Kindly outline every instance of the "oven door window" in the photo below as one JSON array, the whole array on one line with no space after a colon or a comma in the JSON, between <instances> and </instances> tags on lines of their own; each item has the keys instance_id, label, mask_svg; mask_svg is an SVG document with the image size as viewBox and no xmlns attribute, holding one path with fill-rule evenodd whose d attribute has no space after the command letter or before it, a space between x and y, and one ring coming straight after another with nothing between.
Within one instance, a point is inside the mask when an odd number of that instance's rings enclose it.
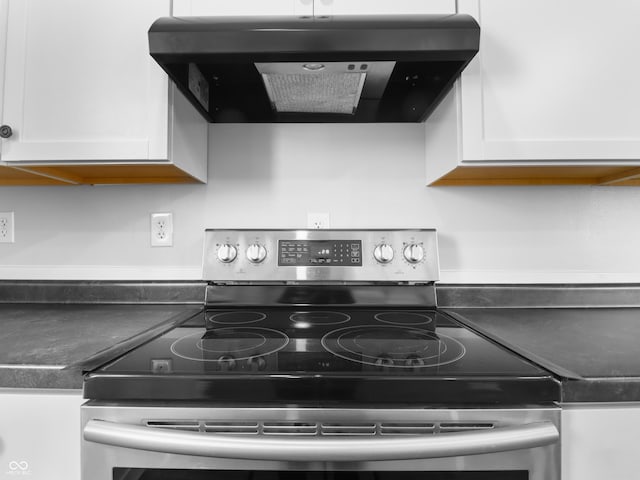
<instances>
[{"instance_id":1,"label":"oven door window","mask_svg":"<svg viewBox=\"0 0 640 480\"><path fill-rule=\"evenodd\" d=\"M433 472L421 471L417 472L405 471L400 472L390 471L377 472L373 471L300 471L291 470L283 471L192 470L176 469L155 469L113 468L113 480L528 480L529 476L527 471L497 471Z\"/></svg>"}]
</instances>

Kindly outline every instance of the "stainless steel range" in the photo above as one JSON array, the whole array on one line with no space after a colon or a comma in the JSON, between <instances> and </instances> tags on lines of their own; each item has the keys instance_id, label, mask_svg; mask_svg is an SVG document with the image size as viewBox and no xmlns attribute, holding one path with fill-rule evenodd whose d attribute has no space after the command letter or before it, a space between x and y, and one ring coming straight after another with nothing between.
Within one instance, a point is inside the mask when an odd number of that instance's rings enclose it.
<instances>
[{"instance_id":1,"label":"stainless steel range","mask_svg":"<svg viewBox=\"0 0 640 480\"><path fill-rule=\"evenodd\" d=\"M82 408L83 442L82 446L83 480L164 479L296 479L459 480L560 480L558 381L548 372L461 325L437 309L434 283L439 273L435 230L206 230L203 275L208 282L205 311L85 376L84 393L88 401Z\"/></svg>"}]
</instances>

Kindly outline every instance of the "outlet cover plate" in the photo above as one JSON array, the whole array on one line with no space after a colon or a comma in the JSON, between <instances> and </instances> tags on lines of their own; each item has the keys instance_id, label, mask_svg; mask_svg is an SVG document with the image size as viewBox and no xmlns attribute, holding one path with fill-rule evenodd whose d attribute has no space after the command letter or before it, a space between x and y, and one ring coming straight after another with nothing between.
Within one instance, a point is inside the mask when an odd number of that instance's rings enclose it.
<instances>
[{"instance_id":1,"label":"outlet cover plate","mask_svg":"<svg viewBox=\"0 0 640 480\"><path fill-rule=\"evenodd\" d=\"M161 246L168 247L173 246L173 220L172 213L165 212L167 213L152 213L150 219L151 223L150 224L151 246Z\"/></svg>"},{"instance_id":2,"label":"outlet cover plate","mask_svg":"<svg viewBox=\"0 0 640 480\"><path fill-rule=\"evenodd\" d=\"M307 215L307 228L312 229L325 229L330 228L330 214L327 212L308 212Z\"/></svg>"},{"instance_id":3,"label":"outlet cover plate","mask_svg":"<svg viewBox=\"0 0 640 480\"><path fill-rule=\"evenodd\" d=\"M15 239L14 234L14 212L0 212L0 243L14 243Z\"/></svg>"}]
</instances>

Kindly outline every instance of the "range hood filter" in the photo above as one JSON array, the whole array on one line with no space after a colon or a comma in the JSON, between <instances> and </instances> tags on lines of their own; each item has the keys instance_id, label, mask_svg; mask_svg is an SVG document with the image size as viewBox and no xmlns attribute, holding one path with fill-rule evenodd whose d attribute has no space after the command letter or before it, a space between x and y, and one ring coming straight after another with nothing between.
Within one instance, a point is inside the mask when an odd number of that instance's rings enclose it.
<instances>
[{"instance_id":1,"label":"range hood filter","mask_svg":"<svg viewBox=\"0 0 640 480\"><path fill-rule=\"evenodd\" d=\"M366 75L355 73L314 73L312 74L262 74L263 81L274 110L278 112L299 113L318 113L355 114Z\"/></svg>"},{"instance_id":2,"label":"range hood filter","mask_svg":"<svg viewBox=\"0 0 640 480\"><path fill-rule=\"evenodd\" d=\"M284 113L300 113L352 115L356 113L366 80L369 87L365 92L367 96L376 95L380 96L392 72L394 62L308 62L304 63L288 62L274 62L272 63L256 63L255 67L261 74L268 97L275 112ZM378 85L377 91L372 93L371 86Z\"/></svg>"}]
</instances>

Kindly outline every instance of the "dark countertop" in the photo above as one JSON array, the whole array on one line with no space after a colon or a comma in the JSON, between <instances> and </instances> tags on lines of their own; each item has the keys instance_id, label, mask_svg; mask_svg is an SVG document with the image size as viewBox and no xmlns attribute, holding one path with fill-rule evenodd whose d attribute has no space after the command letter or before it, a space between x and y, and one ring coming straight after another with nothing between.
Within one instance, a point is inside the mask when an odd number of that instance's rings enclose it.
<instances>
[{"instance_id":1,"label":"dark countertop","mask_svg":"<svg viewBox=\"0 0 640 480\"><path fill-rule=\"evenodd\" d=\"M615 402L640 401L640 308L450 308L444 309L461 322L553 372L562 378L562 388L563 402Z\"/></svg>"},{"instance_id":2,"label":"dark countertop","mask_svg":"<svg viewBox=\"0 0 640 480\"><path fill-rule=\"evenodd\" d=\"M86 305L42 304L0 304L0 388L53 388L82 389L82 369L98 365L134 347L166 330L171 326L201 311L202 307L190 305L106 305L102 304Z\"/></svg>"},{"instance_id":3,"label":"dark countertop","mask_svg":"<svg viewBox=\"0 0 640 480\"><path fill-rule=\"evenodd\" d=\"M553 372L562 380L564 402L611 402L640 401L640 328L640 284L560 285L481 285L437 284L437 305L469 326ZM201 310L205 294L205 282L5 281L0 285L0 388L82 388L82 369L96 366L132 348Z\"/></svg>"}]
</instances>

